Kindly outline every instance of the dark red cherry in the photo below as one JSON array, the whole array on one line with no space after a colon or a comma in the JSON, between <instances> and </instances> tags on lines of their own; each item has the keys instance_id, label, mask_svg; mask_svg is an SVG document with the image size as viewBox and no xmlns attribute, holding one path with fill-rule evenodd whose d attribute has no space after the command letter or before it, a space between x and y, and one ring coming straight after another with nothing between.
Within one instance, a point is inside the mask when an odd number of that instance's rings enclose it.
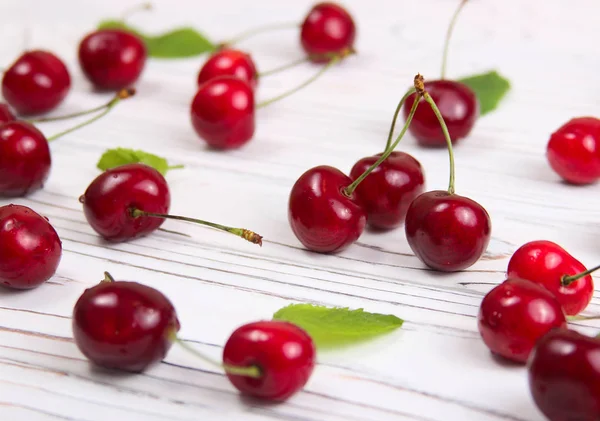
<instances>
[{"instance_id":1,"label":"dark red cherry","mask_svg":"<svg viewBox=\"0 0 600 421\"><path fill-rule=\"evenodd\" d=\"M199 86L212 79L221 76L234 76L245 81L255 90L258 80L258 73L255 65L250 55L242 51L233 49L225 48L214 53L205 63L200 70L197 81Z\"/></svg>"},{"instance_id":2,"label":"dark red cherry","mask_svg":"<svg viewBox=\"0 0 600 421\"><path fill-rule=\"evenodd\" d=\"M140 372L163 359L172 345L172 335L179 331L180 327L174 306L162 293L155 289L135 282L113 281L104 281L94 287L86 289L75 304L72 320L73 337L78 348L90 361L99 366L111 369L117 369L134 372Z\"/></svg>"},{"instance_id":3,"label":"dark red cherry","mask_svg":"<svg viewBox=\"0 0 600 421\"><path fill-rule=\"evenodd\" d=\"M428 266L436 270L445 271L457 271L465 269L476 263L485 251L489 243L491 235L491 221L488 213L480 204L466 197L455 194L450 194L446 191L432 191L421 194L410 205L406 215L405 230L409 245L418 258Z\"/></svg>"},{"instance_id":4,"label":"dark red cherry","mask_svg":"<svg viewBox=\"0 0 600 421\"><path fill-rule=\"evenodd\" d=\"M366 222L366 213L355 192L349 197L342 191L351 184L352 180L336 168L328 166L319 166L306 171L296 182L291 191L288 207L288 217L292 230L300 242L307 248L312 251L328 253L341 251L356 241L363 232Z\"/></svg>"},{"instance_id":5,"label":"dark red cherry","mask_svg":"<svg viewBox=\"0 0 600 421\"><path fill-rule=\"evenodd\" d=\"M137 81L144 69L147 56L147 51L143 41L137 36L127 31L119 29L100 29L89 34L79 43L78 57L81 68L85 76L99 90L117 90L129 87Z\"/></svg>"},{"instance_id":6,"label":"dark red cherry","mask_svg":"<svg viewBox=\"0 0 600 421\"><path fill-rule=\"evenodd\" d=\"M229 338L223 350L223 362L227 365L245 367L255 366L259 368L261 374L260 378L254 378L227 373L228 378L235 387L243 393L252 396L265 399L280 401L286 400L303 387L309 379L315 366L316 352L314 344L311 338L304 330L293 324L287 322L274 320L250 323L242 326L234 331Z\"/></svg>"},{"instance_id":7,"label":"dark red cherry","mask_svg":"<svg viewBox=\"0 0 600 421\"><path fill-rule=\"evenodd\" d=\"M0 207L0 284L15 289L30 289L38 286L52 277L55 273L60 262L62 254L62 244L56 232L47 219L25 206L11 204Z\"/></svg>"},{"instance_id":8,"label":"dark red cherry","mask_svg":"<svg viewBox=\"0 0 600 421\"><path fill-rule=\"evenodd\" d=\"M325 62L329 61L331 55L343 55L353 50L353 47L356 35L356 29L354 21L351 15L341 6L335 3L329 2L322 2L313 6L306 17L301 28L301 44L303 48L313 62Z\"/></svg>"},{"instance_id":9,"label":"dark red cherry","mask_svg":"<svg viewBox=\"0 0 600 421\"><path fill-rule=\"evenodd\" d=\"M359 198L367 214L367 223L376 229L391 229L403 225L410 203L425 190L425 179L421 164L413 157L405 152L393 151L388 158L377 167L357 186L355 193ZM356 180L380 158L382 154L378 154L359 160L353 167L350 174L351 180Z\"/></svg>"},{"instance_id":10,"label":"dark red cherry","mask_svg":"<svg viewBox=\"0 0 600 421\"><path fill-rule=\"evenodd\" d=\"M196 133L212 148L223 150L239 148L245 144L253 137L255 129L255 109L254 94L251 86L243 80L233 76L223 76L211 79L200 86L191 104L191 120Z\"/></svg>"},{"instance_id":11,"label":"dark red cherry","mask_svg":"<svg viewBox=\"0 0 600 421\"><path fill-rule=\"evenodd\" d=\"M580 185L594 183L600 176L600 119L592 117L582 117L572 119L555 131L551 136L547 146L546 157L552 169L567 182Z\"/></svg>"},{"instance_id":12,"label":"dark red cherry","mask_svg":"<svg viewBox=\"0 0 600 421\"><path fill-rule=\"evenodd\" d=\"M478 316L478 326L480 334L484 342L491 352L514 362L525 363L535 344L541 337L554 328L567 326L566 317L559 302L550 291L538 284L518 278L509 278L501 284L492 289L482 300Z\"/></svg>"},{"instance_id":13,"label":"dark red cherry","mask_svg":"<svg viewBox=\"0 0 600 421\"><path fill-rule=\"evenodd\" d=\"M462 83L449 80L436 80L423 83L426 89L436 104L447 126L453 145L459 140L469 135L479 115L479 103L475 94L469 87ZM410 126L409 131L417 140L420 145L430 147L446 147L446 142L440 124L431 107L425 100L421 100ZM408 97L403 107L404 119L408 117L415 99L415 94Z\"/></svg>"},{"instance_id":14,"label":"dark red cherry","mask_svg":"<svg viewBox=\"0 0 600 421\"><path fill-rule=\"evenodd\" d=\"M161 218L135 217L131 214L131 209L138 209L148 212L167 214L170 206L170 194L166 180L157 170L141 163L134 163L113 168L104 172L94 179L85 192L80 198L87 221L97 233L107 240L116 242L129 240L149 234L159 228L165 220Z\"/></svg>"},{"instance_id":15,"label":"dark red cherry","mask_svg":"<svg viewBox=\"0 0 600 421\"><path fill-rule=\"evenodd\" d=\"M539 339L528 361L528 376L530 392L536 405L549 421L594 421L600 419L600 339L586 336L572 330L564 329L554 329Z\"/></svg>"},{"instance_id":16,"label":"dark red cherry","mask_svg":"<svg viewBox=\"0 0 600 421\"><path fill-rule=\"evenodd\" d=\"M45 113L57 107L67 95L71 85L71 79L67 68L60 58L49 52L40 50L34 50L23 54L5 71L2 81L2 94L7 103L20 114L25 115Z\"/></svg>"},{"instance_id":17,"label":"dark red cherry","mask_svg":"<svg viewBox=\"0 0 600 421\"><path fill-rule=\"evenodd\" d=\"M564 281L565 277L579 274L587 270L585 266L557 244L549 241L532 241L522 246L515 251L509 262L507 272L508 276L523 278L542 285L554 294L563 307L566 315L576 315L585 309L590 302L594 292L594 283L591 275L584 276L569 283Z\"/></svg>"},{"instance_id":18,"label":"dark red cherry","mask_svg":"<svg viewBox=\"0 0 600 421\"><path fill-rule=\"evenodd\" d=\"M7 122L15 121L17 119L16 118L10 109L8 105L4 103L0 103L0 125Z\"/></svg>"},{"instance_id":19,"label":"dark red cherry","mask_svg":"<svg viewBox=\"0 0 600 421\"><path fill-rule=\"evenodd\" d=\"M23 121L14 121L0 125L0 197L17 197L26 195L42 187L49 175L51 166L51 157L48 142L42 133L31 124Z\"/></svg>"}]
</instances>

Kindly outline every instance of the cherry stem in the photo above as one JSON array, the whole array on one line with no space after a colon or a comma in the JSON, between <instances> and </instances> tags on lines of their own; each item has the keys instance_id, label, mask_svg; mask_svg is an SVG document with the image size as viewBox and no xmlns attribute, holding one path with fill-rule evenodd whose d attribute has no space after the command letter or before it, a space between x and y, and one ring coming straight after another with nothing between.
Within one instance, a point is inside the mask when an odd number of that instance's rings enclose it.
<instances>
[{"instance_id":1,"label":"cherry stem","mask_svg":"<svg viewBox=\"0 0 600 421\"><path fill-rule=\"evenodd\" d=\"M48 142L53 141L63 136L86 126L98 120L110 112L113 107L122 100L130 97L135 94L135 90L132 88L128 89L124 89L118 92L112 100L102 106L95 108L95 109L60 117L55 119L59 120L62 119L80 116L104 109L104 111L90 119L82 123L47 138ZM53 121L55 118L45 118L47 119L31 120L29 122Z\"/></svg>"},{"instance_id":2,"label":"cherry stem","mask_svg":"<svg viewBox=\"0 0 600 421\"><path fill-rule=\"evenodd\" d=\"M266 32L296 28L298 28L301 26L296 22L286 22L288 23L283 23L267 25L262 26L251 29L241 33L227 41L221 43L220 46L225 47L235 44L259 34Z\"/></svg>"},{"instance_id":3,"label":"cherry stem","mask_svg":"<svg viewBox=\"0 0 600 421\"><path fill-rule=\"evenodd\" d=\"M321 70L301 84L290 90L273 98L264 101L256 105L256 109L270 105L295 93L314 82L336 63L349 54L354 54L350 51L341 55L335 55Z\"/></svg>"},{"instance_id":4,"label":"cherry stem","mask_svg":"<svg viewBox=\"0 0 600 421\"><path fill-rule=\"evenodd\" d=\"M262 237L254 232L243 228L234 228L210 222L198 219L181 216L156 213L144 211L136 208L130 208L129 211L131 217L136 218L144 216L147 217L152 217L177 220L199 224L207 226L233 234L242 238L254 244L262 245Z\"/></svg>"},{"instance_id":5,"label":"cherry stem","mask_svg":"<svg viewBox=\"0 0 600 421\"><path fill-rule=\"evenodd\" d=\"M459 14L468 0L462 0L454 14L448 27L444 46L442 63L441 72L441 79L445 79L447 62L447 58L448 54L450 39L455 25Z\"/></svg>"},{"instance_id":6,"label":"cherry stem","mask_svg":"<svg viewBox=\"0 0 600 421\"><path fill-rule=\"evenodd\" d=\"M391 147L386 149L379 159L366 170L355 180L348 186L344 190L343 188L343 193L347 196L351 196L357 187L368 175L386 159L388 158L391 153L397 146L403 137L407 130L410 125L420 101L421 93L417 90L416 98L402 130L394 143Z\"/></svg>"},{"instance_id":7,"label":"cherry stem","mask_svg":"<svg viewBox=\"0 0 600 421\"><path fill-rule=\"evenodd\" d=\"M169 166L168 165L167 170L182 169L186 167L182 164L177 164L179 165Z\"/></svg>"},{"instance_id":8,"label":"cherry stem","mask_svg":"<svg viewBox=\"0 0 600 421\"><path fill-rule=\"evenodd\" d=\"M405 102L410 95L416 92L415 88L411 88L402 98L398 104L394 113L386 145L384 150L388 150L390 147L392 142L393 134L398 116Z\"/></svg>"},{"instance_id":9,"label":"cherry stem","mask_svg":"<svg viewBox=\"0 0 600 421\"><path fill-rule=\"evenodd\" d=\"M568 276L564 275L561 279L561 282L562 286L568 286L579 279L591 274L592 273L599 269L600 269L600 265L598 265L583 272L573 275Z\"/></svg>"},{"instance_id":10,"label":"cherry stem","mask_svg":"<svg viewBox=\"0 0 600 421\"><path fill-rule=\"evenodd\" d=\"M124 22L128 19L133 15L141 11L147 11L152 10L153 6L150 2L148 2L137 5L125 10L121 15L121 21Z\"/></svg>"},{"instance_id":11,"label":"cherry stem","mask_svg":"<svg viewBox=\"0 0 600 421\"><path fill-rule=\"evenodd\" d=\"M572 316L567 316L567 320L570 321L581 321L596 320L600 319L600 315L591 316L587 316L576 315Z\"/></svg>"},{"instance_id":12,"label":"cherry stem","mask_svg":"<svg viewBox=\"0 0 600 421\"><path fill-rule=\"evenodd\" d=\"M447 126L435 102L431 97L428 92L424 92L423 97L430 105L440 124L447 144L448 151L450 164L450 168L449 183L448 192L451 196L455 191L455 167L453 150L452 143L448 130Z\"/></svg>"},{"instance_id":13,"label":"cherry stem","mask_svg":"<svg viewBox=\"0 0 600 421\"><path fill-rule=\"evenodd\" d=\"M257 75L260 78L278 73L292 68L309 61L310 57L311 56L306 56L294 61L278 67L262 72L258 72Z\"/></svg>"},{"instance_id":14,"label":"cherry stem","mask_svg":"<svg viewBox=\"0 0 600 421\"><path fill-rule=\"evenodd\" d=\"M192 354L210 364L223 369L229 374L255 378L260 378L262 375L260 368L256 366L248 366L246 367L234 366L223 364L200 352L176 336L176 333L172 331L169 335L169 338L174 342L179 344L183 348Z\"/></svg>"},{"instance_id":15,"label":"cherry stem","mask_svg":"<svg viewBox=\"0 0 600 421\"><path fill-rule=\"evenodd\" d=\"M115 280L114 278L109 272L105 271L104 274L104 278L101 282L107 283L114 282L115 282Z\"/></svg>"}]
</instances>

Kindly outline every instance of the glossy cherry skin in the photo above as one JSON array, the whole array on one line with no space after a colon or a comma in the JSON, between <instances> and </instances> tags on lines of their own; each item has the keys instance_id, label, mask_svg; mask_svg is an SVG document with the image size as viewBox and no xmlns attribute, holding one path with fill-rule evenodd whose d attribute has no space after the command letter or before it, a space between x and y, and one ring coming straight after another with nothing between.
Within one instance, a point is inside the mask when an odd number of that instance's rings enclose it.
<instances>
[{"instance_id":1,"label":"glossy cherry skin","mask_svg":"<svg viewBox=\"0 0 600 421\"><path fill-rule=\"evenodd\" d=\"M403 224L409 207L412 201L424 191L425 185L425 179L422 166L415 158L404 152L394 151L357 186L355 193L359 198L367 214L367 223L373 228L385 230L395 228ZM376 162L382 154L377 155L361 159L353 167L350 173L350 179L355 180Z\"/></svg>"},{"instance_id":2,"label":"glossy cherry skin","mask_svg":"<svg viewBox=\"0 0 600 421\"><path fill-rule=\"evenodd\" d=\"M342 7L336 3L328 2L322 2L313 6L303 22L301 29L301 45L309 57L313 62L325 62L329 61L332 55L343 55L353 50L353 47L356 36L356 27L352 16Z\"/></svg>"},{"instance_id":3,"label":"glossy cherry skin","mask_svg":"<svg viewBox=\"0 0 600 421\"><path fill-rule=\"evenodd\" d=\"M147 57L147 50L142 40L137 36L127 31L116 29L100 29L89 34L79 43L78 57L80 66L87 79L99 90L117 90L129 87L137 81L144 69Z\"/></svg>"},{"instance_id":4,"label":"glossy cherry skin","mask_svg":"<svg viewBox=\"0 0 600 421\"><path fill-rule=\"evenodd\" d=\"M54 275L60 262L62 254L62 246L60 238L47 219L25 206L11 204L0 207L0 284L13 289L31 289L36 287L48 280Z\"/></svg>"},{"instance_id":5,"label":"glossy cherry skin","mask_svg":"<svg viewBox=\"0 0 600 421\"><path fill-rule=\"evenodd\" d=\"M16 118L10 109L8 105L4 103L0 103L0 124L2 124L8 122L14 121L17 119Z\"/></svg>"},{"instance_id":6,"label":"glossy cherry skin","mask_svg":"<svg viewBox=\"0 0 600 421\"><path fill-rule=\"evenodd\" d=\"M14 121L0 125L0 197L17 197L26 195L42 187L49 175L51 166L51 157L48 142L42 133L31 124L23 121Z\"/></svg>"},{"instance_id":7,"label":"glossy cherry skin","mask_svg":"<svg viewBox=\"0 0 600 421\"><path fill-rule=\"evenodd\" d=\"M495 354L517 363L525 363L537 341L551 329L567 326L566 317L559 302L552 293L540 285L527 280L510 277L501 284L492 289L482 300L478 316L478 327L481 337L488 348Z\"/></svg>"},{"instance_id":8,"label":"glossy cherry skin","mask_svg":"<svg viewBox=\"0 0 600 421\"><path fill-rule=\"evenodd\" d=\"M572 330L564 329L554 329L542 337L537 343L527 363L529 387L534 401L537 406L549 421L595 421L600 419L600 339L586 336Z\"/></svg>"},{"instance_id":9,"label":"glossy cherry skin","mask_svg":"<svg viewBox=\"0 0 600 421\"><path fill-rule=\"evenodd\" d=\"M283 402L305 386L311 375L315 366L316 354L315 346L310 336L302 329L295 325L288 322L272 320L251 323L241 326L233 332L226 343L223 352L223 362L227 365L243 367L256 366L261 370L261 377L255 378L227 373L228 378L235 387L243 393L254 397Z\"/></svg>"},{"instance_id":10,"label":"glossy cherry skin","mask_svg":"<svg viewBox=\"0 0 600 421\"><path fill-rule=\"evenodd\" d=\"M114 282L104 281L94 287L86 289L76 303L73 311L72 326L75 343L83 354L96 365L106 368L135 372L141 372L153 364L162 360L166 355L172 344L171 335L179 331L180 325L173 305L162 293L155 289L135 282L118 281Z\"/></svg>"},{"instance_id":11,"label":"glossy cherry skin","mask_svg":"<svg viewBox=\"0 0 600 421\"><path fill-rule=\"evenodd\" d=\"M160 218L142 216L134 218L129 210L136 208L148 212L167 214L170 206L170 192L166 181L162 175L155 169L140 163L134 163L113 168L106 171L93 180L79 200L83 205L84 213L88 222L95 231L108 241L116 242L129 240L149 234L159 228L165 220Z\"/></svg>"},{"instance_id":12,"label":"glossy cherry skin","mask_svg":"<svg viewBox=\"0 0 600 421\"><path fill-rule=\"evenodd\" d=\"M469 87L462 83L448 80L425 81L425 88L436 104L447 126L453 145L459 140L469 135L479 115L479 103L475 94ZM446 147L446 141L441 126L430 105L422 99L409 126L409 131L417 140L420 145L428 147ZM415 94L408 97L403 107L404 119L408 116L415 100Z\"/></svg>"},{"instance_id":13,"label":"glossy cherry skin","mask_svg":"<svg viewBox=\"0 0 600 421\"><path fill-rule=\"evenodd\" d=\"M301 243L310 250L323 253L338 252L346 248L357 240L362 233L366 224L366 212L355 192L351 197L347 196L342 190L350 185L352 180L336 168L328 166L319 166L308 170L297 180L291 191L288 206L288 219L293 232Z\"/></svg>"},{"instance_id":14,"label":"glossy cherry skin","mask_svg":"<svg viewBox=\"0 0 600 421\"><path fill-rule=\"evenodd\" d=\"M258 73L254 62L249 54L239 50L225 48L214 53L205 63L199 72L197 81L199 86L212 79L221 76L233 76L241 79L245 81L255 90L258 82Z\"/></svg>"},{"instance_id":15,"label":"glossy cherry skin","mask_svg":"<svg viewBox=\"0 0 600 421\"><path fill-rule=\"evenodd\" d=\"M57 107L67 95L71 85L71 79L67 68L60 58L49 52L40 50L34 50L22 54L5 72L2 81L2 94L7 103L21 115L27 115L45 113Z\"/></svg>"},{"instance_id":16,"label":"glossy cherry skin","mask_svg":"<svg viewBox=\"0 0 600 421\"><path fill-rule=\"evenodd\" d=\"M554 294L563 307L564 312L568 315L576 315L585 309L591 301L594 291L594 283L591 275L585 276L574 281L567 285L563 284L562 279L566 276L576 275L587 270L585 266L557 244L549 241L533 241L525 244L515 251L508 264L507 275L529 280L542 285Z\"/></svg>"},{"instance_id":17,"label":"glossy cherry skin","mask_svg":"<svg viewBox=\"0 0 600 421\"><path fill-rule=\"evenodd\" d=\"M418 196L410 205L406 214L405 229L408 242L415 255L430 268L441 271L457 271L465 269L477 262L488 246L491 236L491 221L488 213L480 204L468 198L455 194L450 195L447 191L430 191Z\"/></svg>"},{"instance_id":18,"label":"glossy cherry skin","mask_svg":"<svg viewBox=\"0 0 600 421\"><path fill-rule=\"evenodd\" d=\"M563 125L552 134L547 145L546 157L552 169L564 180L572 184L581 185L593 183L600 177L600 119L592 117L581 117L572 119Z\"/></svg>"},{"instance_id":19,"label":"glossy cherry skin","mask_svg":"<svg viewBox=\"0 0 600 421\"><path fill-rule=\"evenodd\" d=\"M212 148L222 150L235 149L244 145L253 137L255 129L255 109L254 94L251 86L243 80L232 76L222 76L211 79L200 86L191 104L191 119L193 127L198 135Z\"/></svg>"}]
</instances>

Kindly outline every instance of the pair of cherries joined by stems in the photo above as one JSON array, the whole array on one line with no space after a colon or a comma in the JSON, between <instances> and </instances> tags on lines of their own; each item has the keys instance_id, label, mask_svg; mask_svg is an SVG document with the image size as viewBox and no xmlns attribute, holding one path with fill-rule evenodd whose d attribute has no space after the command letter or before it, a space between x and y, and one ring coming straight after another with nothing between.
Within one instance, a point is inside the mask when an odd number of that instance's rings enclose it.
<instances>
[{"instance_id":1,"label":"pair of cherries joined by stems","mask_svg":"<svg viewBox=\"0 0 600 421\"><path fill-rule=\"evenodd\" d=\"M101 367L139 373L165 358L173 343L177 343L206 361L222 368L233 385L244 394L263 399L278 401L286 400L303 387L309 379L315 366L316 350L312 339L304 330L293 324L281 321L262 321L245 324L232 333L224 346L221 364L202 354L177 337L180 325L174 306L169 299L158 290L136 282L116 281L106 272L105 280L84 292L74 306L72 324L75 343L83 354L93 363Z\"/></svg>"},{"instance_id":2,"label":"pair of cherries joined by stems","mask_svg":"<svg viewBox=\"0 0 600 421\"><path fill-rule=\"evenodd\" d=\"M305 247L313 251L325 253L338 252L346 248L359 238L367 222L376 228L394 228L405 222L405 231L410 246L418 258L431 268L442 271L456 271L464 269L475 263L486 250L491 234L491 222L487 211L475 201L454 193L454 161L451 140L443 119L434 101L425 89L422 76L417 74L414 81L414 90L419 100L414 102L404 127L394 143L388 146L382 154L360 160L354 167L350 178L334 167L318 166L307 171L295 182L290 195L288 209L289 221L294 234ZM450 159L450 179L448 191L432 191L424 193L424 178L421 166L411 155L392 152L407 131L422 96L434 111L445 135ZM409 91L398 104L390 132L391 139L397 114L406 100L413 92Z\"/></svg>"},{"instance_id":3,"label":"pair of cherries joined by stems","mask_svg":"<svg viewBox=\"0 0 600 421\"><path fill-rule=\"evenodd\" d=\"M230 43L226 43L206 61L200 70L197 79L198 89L191 103L190 110L191 122L195 131L212 149L225 150L240 148L253 138L256 126L255 117L256 109L272 104L298 91L317 79L332 66L354 52L356 29L351 15L338 4L328 3L319 3L312 7L301 26L300 36L301 44L307 56L301 60L264 73L259 73L251 55L243 51L231 48ZM256 104L255 93L260 77L286 69L306 61L317 63L327 63L319 72L298 86L278 96Z\"/></svg>"}]
</instances>

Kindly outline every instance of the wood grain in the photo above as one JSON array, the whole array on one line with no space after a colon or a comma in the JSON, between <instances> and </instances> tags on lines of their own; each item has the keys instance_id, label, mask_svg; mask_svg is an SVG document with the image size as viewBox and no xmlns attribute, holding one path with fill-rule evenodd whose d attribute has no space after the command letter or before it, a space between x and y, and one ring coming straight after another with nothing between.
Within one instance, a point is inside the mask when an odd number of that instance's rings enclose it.
<instances>
[{"instance_id":1,"label":"wood grain","mask_svg":"<svg viewBox=\"0 0 600 421\"><path fill-rule=\"evenodd\" d=\"M47 216L60 234L65 252L56 276L36 290L25 292L0 291L0 419L5 420L205 420L376 421L387 420L450 421L543 421L529 396L525 368L502 365L492 358L477 334L476 316L482 295L502 280L510 254L527 240L546 239L559 242L588 266L598 264L600 197L597 186L577 188L563 185L548 167L544 155L549 134L574 115L600 115L597 45L596 1L582 0L569 5L559 0L472 1L461 16L450 53L449 76L456 77L495 68L511 80L513 88L501 108L478 122L471 136L456 148L457 192L479 201L492 215L493 238L485 257L467 271L443 275L426 269L411 253L402 229L384 234L365 232L358 243L340 255L318 255L304 251L287 224L287 199L292 184L307 168L326 163L347 172L358 158L379 152L384 145L394 107L417 71L430 80L438 77L443 36L457 1L345 0L358 22L357 55L331 70L320 81L275 106L259 111L256 138L243 149L226 153L209 151L196 137L189 122L188 107L194 92L196 73L205 58L149 62L135 98L119 105L108 117L51 145L54 167L45 189L13 202L26 205ZM71 340L72 305L84 289L99 281L105 269L120 279L135 280L162 290L175 304L182 324L181 336L217 359L230 332L242 323L270 317L278 308L293 302L320 303L394 314L407 321L400 331L357 347L319 353L319 364L305 390L282 405L265 405L240 397L223 375L174 346L165 361L143 374L128 375L91 368ZM190 238L163 232L126 244L107 244L100 240L86 222L77 199L98 172L94 165L104 149L117 146L141 148L164 156L186 168L168 174L173 199L172 212L251 229L265 236L262 249L221 232L174 221L164 223L167 229L185 232ZM113 17L137 1L25 1L0 3L0 56L5 66L23 49L23 31L29 31L29 46L57 51L69 65L75 85L56 115L79 110L104 102L109 95L93 93L77 67L77 41L102 18ZM154 11L132 17L132 23L153 32L184 24L200 28L215 39L224 39L256 25L301 18L312 1L224 0L217 2L156 0ZM296 32L259 36L243 43L263 71L301 57ZM400 146L423 162L430 190L446 187L449 158L443 150L422 150L409 135ZM266 99L312 75L318 68L308 64L260 81L258 99ZM72 122L40 124L44 133L53 134ZM573 326L583 332L594 332L600 325L589 322ZM595 297L587 313L599 313L600 301Z\"/></svg>"}]
</instances>

